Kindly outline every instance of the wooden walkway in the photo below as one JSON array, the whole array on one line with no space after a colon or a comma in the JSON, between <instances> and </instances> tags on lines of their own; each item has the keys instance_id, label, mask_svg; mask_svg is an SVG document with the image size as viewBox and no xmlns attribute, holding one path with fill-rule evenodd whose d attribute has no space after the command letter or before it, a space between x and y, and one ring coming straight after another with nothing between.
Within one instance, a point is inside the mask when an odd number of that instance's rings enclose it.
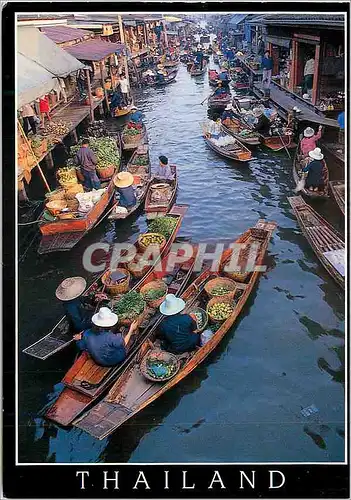
<instances>
[{"instance_id":1,"label":"wooden walkway","mask_svg":"<svg viewBox=\"0 0 351 500\"><path fill-rule=\"evenodd\" d=\"M243 56L236 56L236 57L253 75L257 77L261 77L263 74L263 70L261 69L254 70L246 61L246 58Z\"/></svg>"},{"instance_id":2,"label":"wooden walkway","mask_svg":"<svg viewBox=\"0 0 351 500\"><path fill-rule=\"evenodd\" d=\"M59 121L64 122L68 125L69 129L67 133L63 136L58 137L61 141L75 129L86 117L90 115L90 107L87 105L81 105L73 102L67 106L57 111L53 117L52 116L51 122L54 123ZM57 144L53 144L43 155L43 156L37 159L39 163L49 154L53 151ZM105 97L98 99L94 99L93 106L94 111L103 101ZM50 136L44 136L48 139L50 139ZM35 164L33 168L36 166ZM39 132L40 135L40 129Z\"/></svg>"},{"instance_id":3,"label":"wooden walkway","mask_svg":"<svg viewBox=\"0 0 351 500\"><path fill-rule=\"evenodd\" d=\"M324 115L320 114L310 106L297 96L296 96L287 90L284 90L272 82L270 90L270 100L283 111L286 112L291 111L296 105L302 112L295 115L298 121L305 121L320 124L326 126L339 128L337 120L324 117ZM261 97L263 96L263 88L261 82L256 82L253 87L255 93Z\"/></svg>"}]
</instances>

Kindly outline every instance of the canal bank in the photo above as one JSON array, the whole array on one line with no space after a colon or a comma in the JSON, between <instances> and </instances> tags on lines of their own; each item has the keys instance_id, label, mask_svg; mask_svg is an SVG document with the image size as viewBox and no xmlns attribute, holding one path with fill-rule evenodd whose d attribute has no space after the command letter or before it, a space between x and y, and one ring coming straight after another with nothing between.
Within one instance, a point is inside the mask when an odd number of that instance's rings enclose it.
<instances>
[{"instance_id":1,"label":"canal bank","mask_svg":"<svg viewBox=\"0 0 351 500\"><path fill-rule=\"evenodd\" d=\"M147 89L135 94L135 100L145 116L153 167L163 153L179 168L178 202L191 205L179 233L182 239L191 239L195 242L230 242L260 218L277 221L278 226L270 245L267 260L269 271L261 278L256 292L243 312L239 322L210 357L178 386L121 428L108 439L100 442L79 430L58 428L41 418L38 412L56 397L62 386L59 382L73 361L75 349L67 350L43 362L20 354L19 406L20 410L19 459L24 462L104 462L317 461L341 461L344 457L344 375L344 298L341 291L319 264L307 242L300 232L287 200L293 193L291 162L284 152L273 154L267 150L257 149L248 165L244 167L222 159L206 147L201 135L200 122L206 118L207 106L199 104L210 93L207 77L193 78L181 66L176 82L162 89ZM56 286L64 277L81 274L92 280L82 265L82 255L86 246L96 241L127 242L146 228L144 214L119 224L103 223L68 254L38 256L33 246L20 268L20 309L19 344L22 349L50 330L61 314L61 306L54 297ZM337 226L340 218L337 209L329 200L318 210ZM300 411L313 404L318 411L307 416ZM118 122L110 120L110 129L118 128Z\"/></svg>"}]
</instances>

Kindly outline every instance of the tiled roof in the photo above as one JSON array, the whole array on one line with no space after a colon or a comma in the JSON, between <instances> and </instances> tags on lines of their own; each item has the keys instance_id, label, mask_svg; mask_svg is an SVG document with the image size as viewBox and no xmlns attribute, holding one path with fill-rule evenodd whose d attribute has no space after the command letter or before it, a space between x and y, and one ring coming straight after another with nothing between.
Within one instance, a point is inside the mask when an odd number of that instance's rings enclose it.
<instances>
[{"instance_id":1,"label":"tiled roof","mask_svg":"<svg viewBox=\"0 0 351 500\"><path fill-rule=\"evenodd\" d=\"M74 28L67 26L46 26L39 29L49 38L56 43L61 43L70 41L83 39L88 36L89 38L95 34L91 31Z\"/></svg>"},{"instance_id":2,"label":"tiled roof","mask_svg":"<svg viewBox=\"0 0 351 500\"><path fill-rule=\"evenodd\" d=\"M315 27L322 26L344 27L345 19L343 15L329 14L266 14L264 15L258 15L249 20L249 24L286 25L310 25Z\"/></svg>"}]
</instances>

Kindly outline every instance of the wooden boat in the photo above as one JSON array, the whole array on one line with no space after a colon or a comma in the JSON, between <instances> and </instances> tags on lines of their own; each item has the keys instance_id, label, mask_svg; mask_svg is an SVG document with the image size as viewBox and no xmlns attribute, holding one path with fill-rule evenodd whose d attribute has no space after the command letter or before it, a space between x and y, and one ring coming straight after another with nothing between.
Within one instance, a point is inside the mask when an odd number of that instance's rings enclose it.
<instances>
[{"instance_id":1,"label":"wooden boat","mask_svg":"<svg viewBox=\"0 0 351 500\"><path fill-rule=\"evenodd\" d=\"M175 60L177 61L167 61L162 65L166 68L170 68L174 69L174 68L178 69L180 62L180 60Z\"/></svg>"},{"instance_id":2,"label":"wooden boat","mask_svg":"<svg viewBox=\"0 0 351 500\"><path fill-rule=\"evenodd\" d=\"M131 111L131 109L132 105L130 105L124 109L120 109L116 108L114 117L117 118L128 115Z\"/></svg>"},{"instance_id":3,"label":"wooden boat","mask_svg":"<svg viewBox=\"0 0 351 500\"><path fill-rule=\"evenodd\" d=\"M322 176L323 174L324 187L323 191L311 191L305 188L300 191L303 195L309 198L314 199L318 199L323 200L329 198L328 191L329 175L329 171L325 160L323 160L323 169ZM297 186L301 178L301 167L299 159L299 153L300 145L296 148L295 155L293 165L293 178Z\"/></svg>"},{"instance_id":4,"label":"wooden boat","mask_svg":"<svg viewBox=\"0 0 351 500\"><path fill-rule=\"evenodd\" d=\"M210 108L223 110L228 104L231 104L232 98L231 94L229 93L222 98L217 97L219 96L213 96L209 97L208 102L208 107Z\"/></svg>"},{"instance_id":5,"label":"wooden boat","mask_svg":"<svg viewBox=\"0 0 351 500\"><path fill-rule=\"evenodd\" d=\"M127 358L119 365L112 367L104 367L97 365L87 353L83 352L68 371L62 381L65 387L57 399L46 412L45 417L61 425L66 426L70 425L74 419L78 417L82 411L86 410L107 390L133 357L148 331L159 319L161 315L157 309L147 308L142 319L139 331L132 339ZM153 270L133 289L139 291L142 286L156 279L161 279L167 284L169 292L178 295L183 291L192 274L195 261L194 257L170 271L166 271L169 258L173 254L169 254L161 261L162 272ZM126 334L128 329L121 327L122 334Z\"/></svg>"},{"instance_id":6,"label":"wooden boat","mask_svg":"<svg viewBox=\"0 0 351 500\"><path fill-rule=\"evenodd\" d=\"M293 210L302 231L321 263L328 272L341 287L345 289L345 244L341 235L323 218L310 206L305 202L300 195L295 197L289 197L288 200Z\"/></svg>"},{"instance_id":7,"label":"wooden boat","mask_svg":"<svg viewBox=\"0 0 351 500\"><path fill-rule=\"evenodd\" d=\"M160 87L165 86L175 81L178 72L176 69L175 71L169 72L165 77L163 81L159 81L152 84L151 85L151 86Z\"/></svg>"},{"instance_id":8,"label":"wooden boat","mask_svg":"<svg viewBox=\"0 0 351 500\"><path fill-rule=\"evenodd\" d=\"M125 137L127 137L125 133L126 127L124 129L122 133L121 138L122 149L125 151L132 151L139 147L140 145L145 144L148 142L147 133L146 128L144 123L143 122L140 137L139 135L137 139L129 140Z\"/></svg>"},{"instance_id":9,"label":"wooden boat","mask_svg":"<svg viewBox=\"0 0 351 500\"><path fill-rule=\"evenodd\" d=\"M291 147L295 147L292 143L293 134L285 134L278 136L265 136L261 134L258 135L260 135L262 144L268 148L274 151L280 151L286 147L288 148Z\"/></svg>"},{"instance_id":10,"label":"wooden boat","mask_svg":"<svg viewBox=\"0 0 351 500\"><path fill-rule=\"evenodd\" d=\"M332 193L342 213L345 214L345 181L330 181L329 184Z\"/></svg>"},{"instance_id":11,"label":"wooden boat","mask_svg":"<svg viewBox=\"0 0 351 500\"><path fill-rule=\"evenodd\" d=\"M244 130L244 128L241 123L237 120L233 119L232 121L235 126L234 130L227 126L222 122L221 127L224 132L230 135L239 140L242 144L246 144L248 146L253 147L259 145L260 145L261 141L260 140L260 136L254 132L253 132L248 136L244 136L240 135L240 131ZM233 131L235 130L239 132L237 132Z\"/></svg>"},{"instance_id":12,"label":"wooden boat","mask_svg":"<svg viewBox=\"0 0 351 500\"><path fill-rule=\"evenodd\" d=\"M209 85L213 87L216 87L217 85L217 81L219 77L218 71L209 69L208 71Z\"/></svg>"},{"instance_id":13,"label":"wooden boat","mask_svg":"<svg viewBox=\"0 0 351 500\"><path fill-rule=\"evenodd\" d=\"M50 332L23 350L23 352L35 358L44 360L68 346L73 342L73 334L69 320L67 316L63 316ZM168 213L169 216L177 217L178 221L174 230L161 252L161 257L167 256L176 237L184 216L188 209L188 205L183 205L177 204ZM105 271L103 271L87 289L83 295L87 296L106 290L101 281L101 279ZM132 277L131 282L132 287L138 284L140 281ZM153 271L152 267L145 276ZM121 267L127 266L122 262Z\"/></svg>"},{"instance_id":14,"label":"wooden boat","mask_svg":"<svg viewBox=\"0 0 351 500\"><path fill-rule=\"evenodd\" d=\"M101 440L107 437L124 423L176 385L194 370L213 351L235 323L249 298L259 277L260 271L250 272L246 283L237 283L235 302L234 310L228 319L220 325L211 338L201 347L191 352L187 352L177 356L180 363L180 369L170 380L163 382L152 382L143 376L140 369L140 364L149 351L158 345L156 338L156 328L151 330L150 335L144 340L137 353L126 369L117 379L108 393L103 400L72 423L73 425L87 432L94 437ZM212 278L223 275L222 271L231 256L232 249L227 249L223 256L219 272L213 272L207 269L192 283L182 295L187 304L186 309L188 313L198 306L204 308L208 299L204 291L205 284ZM277 225L260 220L255 226L244 233L235 243L246 243L248 248L251 243L258 244L256 265L262 264L271 235Z\"/></svg>"},{"instance_id":15,"label":"wooden boat","mask_svg":"<svg viewBox=\"0 0 351 500\"><path fill-rule=\"evenodd\" d=\"M136 186L137 192L136 190L137 201L136 205L126 211L128 212L122 213L116 212L115 210L119 205L119 200L115 203L111 212L108 218L111 220L124 219L136 212L143 204L145 200L151 177L151 164L149 154L149 148L147 144L145 144L138 147L132 156L126 167L126 171L134 175L134 185ZM140 166L135 163L141 158L145 159L145 165Z\"/></svg>"},{"instance_id":16,"label":"wooden boat","mask_svg":"<svg viewBox=\"0 0 351 500\"><path fill-rule=\"evenodd\" d=\"M201 69L195 69L195 65L193 64L192 68L190 70L190 75L194 77L203 75L206 72L207 64L204 58L203 63L203 68Z\"/></svg>"},{"instance_id":17,"label":"wooden boat","mask_svg":"<svg viewBox=\"0 0 351 500\"><path fill-rule=\"evenodd\" d=\"M250 150L246 146L236 139L235 138L233 143L225 146L219 146L214 143L209 137L204 134L203 136L205 141L208 146L221 156L222 156L228 159L234 160L240 162L245 162L249 161L252 157ZM222 132L221 136L228 136L229 134Z\"/></svg>"},{"instance_id":18,"label":"wooden boat","mask_svg":"<svg viewBox=\"0 0 351 500\"><path fill-rule=\"evenodd\" d=\"M43 254L58 251L69 251L95 226L104 213L113 197L115 187L112 178L108 181L101 181L101 188L106 188L105 192L97 203L93 206L91 210L85 214L75 212L72 218L63 219L57 218L53 221L47 221L45 218L45 210L41 215L39 224L39 228L42 235L41 241L38 250L38 254ZM116 166L115 173L119 171L121 159L121 148L119 139L118 138L119 156L119 164Z\"/></svg>"},{"instance_id":19,"label":"wooden boat","mask_svg":"<svg viewBox=\"0 0 351 500\"><path fill-rule=\"evenodd\" d=\"M172 172L174 176L174 180L170 184L172 188L171 196L168 201L152 201L152 187L163 182L156 179L151 182L147 194L145 204L145 211L147 218L155 218L164 215L169 211L173 204L175 200L178 186L178 181L177 170L175 164L170 166Z\"/></svg>"}]
</instances>

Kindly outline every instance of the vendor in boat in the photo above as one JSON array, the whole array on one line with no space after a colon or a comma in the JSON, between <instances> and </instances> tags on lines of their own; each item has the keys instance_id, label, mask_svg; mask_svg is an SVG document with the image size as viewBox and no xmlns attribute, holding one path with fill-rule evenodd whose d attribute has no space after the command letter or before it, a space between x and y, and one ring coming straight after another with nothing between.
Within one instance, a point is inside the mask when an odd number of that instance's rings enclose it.
<instances>
[{"instance_id":1,"label":"vendor in boat","mask_svg":"<svg viewBox=\"0 0 351 500\"><path fill-rule=\"evenodd\" d=\"M265 136L268 136L269 134L271 124L269 118L266 117L263 110L259 108L254 108L253 111L255 118L257 118L257 123L254 125L253 130Z\"/></svg>"},{"instance_id":2,"label":"vendor in boat","mask_svg":"<svg viewBox=\"0 0 351 500\"><path fill-rule=\"evenodd\" d=\"M223 67L222 67L218 77L221 82L223 87L225 88L229 88L229 82L230 80L227 69Z\"/></svg>"},{"instance_id":3,"label":"vendor in boat","mask_svg":"<svg viewBox=\"0 0 351 500\"><path fill-rule=\"evenodd\" d=\"M112 117L113 115L114 118L116 109L121 110L122 110L123 106L123 99L122 94L119 89L117 91L113 93L110 104L110 110Z\"/></svg>"},{"instance_id":4,"label":"vendor in boat","mask_svg":"<svg viewBox=\"0 0 351 500\"><path fill-rule=\"evenodd\" d=\"M77 347L82 351L87 351L89 354L98 365L108 367L115 366L124 361L127 355L127 351L128 345L132 336L138 329L138 324L135 320L131 325L127 334L124 338L121 333L115 332L116 326L118 322L118 316L112 312L108 307L101 307L98 313L94 314L92 318L93 328L86 330L82 333L75 335L74 338L77 342Z\"/></svg>"},{"instance_id":5,"label":"vendor in boat","mask_svg":"<svg viewBox=\"0 0 351 500\"><path fill-rule=\"evenodd\" d=\"M133 175L128 172L120 172L115 176L113 180L116 187L117 187L117 191L119 195L119 206L129 209L136 205L137 201L134 189L133 188L134 179Z\"/></svg>"},{"instance_id":6,"label":"vendor in boat","mask_svg":"<svg viewBox=\"0 0 351 500\"><path fill-rule=\"evenodd\" d=\"M204 57L203 52L201 46L202 45L198 45L197 50L195 56L195 61L194 61L197 66L199 66L199 69L202 70L203 68L203 61Z\"/></svg>"},{"instance_id":7,"label":"vendor in boat","mask_svg":"<svg viewBox=\"0 0 351 500\"><path fill-rule=\"evenodd\" d=\"M143 115L141 111L137 109L137 107L133 105L130 109L131 109L131 113L128 121L136 124L141 124L142 122Z\"/></svg>"},{"instance_id":8,"label":"vendor in boat","mask_svg":"<svg viewBox=\"0 0 351 500\"><path fill-rule=\"evenodd\" d=\"M174 180L174 176L172 172L170 167L168 158L166 156L162 155L160 156L159 157L159 163L158 167L154 170L153 178L163 182L170 182Z\"/></svg>"},{"instance_id":9,"label":"vendor in boat","mask_svg":"<svg viewBox=\"0 0 351 500\"><path fill-rule=\"evenodd\" d=\"M89 139L83 139L82 146L78 151L75 157L75 163L79 166L84 177L83 186L88 190L96 189L97 190L101 188L101 184L96 172L97 159L95 154L89 147L90 142Z\"/></svg>"},{"instance_id":10,"label":"vendor in boat","mask_svg":"<svg viewBox=\"0 0 351 500\"><path fill-rule=\"evenodd\" d=\"M221 95L227 94L226 89L222 86L222 82L218 81L216 90L215 91L213 95L215 96L213 97L223 96Z\"/></svg>"},{"instance_id":11,"label":"vendor in boat","mask_svg":"<svg viewBox=\"0 0 351 500\"><path fill-rule=\"evenodd\" d=\"M164 301L160 306L160 312L167 317L161 322L159 330L162 337L162 347L167 351L177 354L195 350L196 347L200 345L201 336L195 332L197 329L197 323L194 316L188 314L182 313L186 305L184 300L172 294L167 294Z\"/></svg>"},{"instance_id":12,"label":"vendor in boat","mask_svg":"<svg viewBox=\"0 0 351 500\"><path fill-rule=\"evenodd\" d=\"M216 121L212 120L209 120L208 124L208 128L206 134L205 134L207 138L213 139L217 140L220 136L222 130L221 129L221 120L219 117Z\"/></svg>"},{"instance_id":13,"label":"vendor in boat","mask_svg":"<svg viewBox=\"0 0 351 500\"><path fill-rule=\"evenodd\" d=\"M164 83L165 79L165 75L163 71L162 70L158 70L160 71L157 71L156 78L156 82L159 83Z\"/></svg>"},{"instance_id":14,"label":"vendor in boat","mask_svg":"<svg viewBox=\"0 0 351 500\"><path fill-rule=\"evenodd\" d=\"M86 288L86 280L82 277L71 277L66 279L56 288L56 296L63 304L66 316L71 324L72 329L76 332L81 331L91 326L91 319L94 312L94 300L99 301L108 299L107 295L99 293L95 295L93 300L88 297L83 297L82 295Z\"/></svg>"},{"instance_id":15,"label":"vendor in boat","mask_svg":"<svg viewBox=\"0 0 351 500\"><path fill-rule=\"evenodd\" d=\"M317 192L318 190L322 191L325 186L324 185L323 172L324 164L323 160L324 156L321 151L318 147L308 153L310 160L307 164L302 171L307 174L305 186L308 190Z\"/></svg>"},{"instance_id":16,"label":"vendor in boat","mask_svg":"<svg viewBox=\"0 0 351 500\"><path fill-rule=\"evenodd\" d=\"M231 104L228 104L223 112L221 116L221 120L224 124L229 121L229 122L234 119L235 119L235 114L234 112Z\"/></svg>"},{"instance_id":17,"label":"vendor in boat","mask_svg":"<svg viewBox=\"0 0 351 500\"><path fill-rule=\"evenodd\" d=\"M318 130L317 134L312 127L308 127L304 130L303 135L304 136L300 144L300 150L303 156L307 157L310 151L312 151L316 148L317 144L317 141L321 138L322 132L322 126L320 125L318 129Z\"/></svg>"}]
</instances>

